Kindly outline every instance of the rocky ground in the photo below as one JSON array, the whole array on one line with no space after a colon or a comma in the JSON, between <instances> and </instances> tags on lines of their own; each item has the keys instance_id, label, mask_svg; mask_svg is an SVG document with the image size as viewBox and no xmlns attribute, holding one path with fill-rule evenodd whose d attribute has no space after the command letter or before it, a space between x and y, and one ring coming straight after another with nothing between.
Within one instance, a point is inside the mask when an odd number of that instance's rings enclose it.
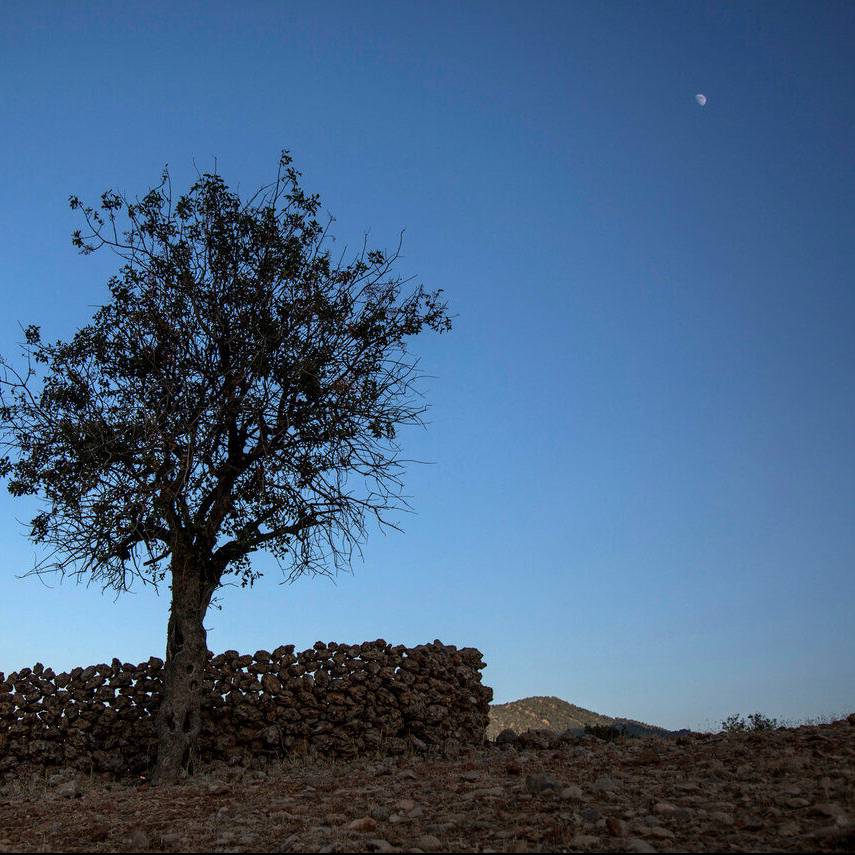
<instances>
[{"instance_id":1,"label":"rocky ground","mask_svg":"<svg viewBox=\"0 0 855 855\"><path fill-rule=\"evenodd\" d=\"M617 743L543 733L442 758L407 757L340 763L304 760L259 770L213 767L181 786L153 788L143 780L132 783L75 777L71 772L13 782L0 791L0 851L228 851L387 852L402 851L517 852L540 851L688 852L855 851L855 715L832 724L756 733L698 734L672 741L650 737Z\"/></svg>"}]
</instances>

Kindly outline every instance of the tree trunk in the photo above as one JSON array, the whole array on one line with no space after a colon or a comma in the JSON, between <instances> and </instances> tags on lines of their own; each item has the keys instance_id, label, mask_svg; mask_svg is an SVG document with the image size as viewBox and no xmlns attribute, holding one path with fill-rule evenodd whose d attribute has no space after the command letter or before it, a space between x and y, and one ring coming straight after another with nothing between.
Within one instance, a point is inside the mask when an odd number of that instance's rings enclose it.
<instances>
[{"instance_id":1,"label":"tree trunk","mask_svg":"<svg viewBox=\"0 0 855 855\"><path fill-rule=\"evenodd\" d=\"M207 658L206 632L203 623L212 592L205 590L203 569L188 556L175 555L172 565L172 594L161 705L157 720L158 752L153 781L157 784L174 783L192 773L196 742L201 729L201 704Z\"/></svg>"}]
</instances>

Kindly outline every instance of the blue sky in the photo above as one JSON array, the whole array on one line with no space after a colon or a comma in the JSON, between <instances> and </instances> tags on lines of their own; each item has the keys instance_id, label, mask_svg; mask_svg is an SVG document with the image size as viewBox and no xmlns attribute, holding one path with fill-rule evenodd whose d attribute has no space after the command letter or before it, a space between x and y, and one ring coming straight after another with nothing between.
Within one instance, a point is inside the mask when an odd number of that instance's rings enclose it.
<instances>
[{"instance_id":1,"label":"blue sky","mask_svg":"<svg viewBox=\"0 0 855 855\"><path fill-rule=\"evenodd\" d=\"M179 188L215 161L226 180L248 192L271 177L280 148L289 147L309 189L335 217L336 246L357 246L368 229L374 245L391 248L406 228L400 271L446 291L456 322L453 334L416 342L432 407L429 428L404 434L407 454L433 463L410 468L407 486L417 513L402 520L406 535L372 534L354 574L281 586L272 560L260 554L256 566L270 571L253 591L228 590L206 622L214 650L379 638L411 644L438 639L483 650L497 701L548 693L607 714L626 715L673 727L710 728L736 710L794 718L855 710L854 575L855 440L853 168L855 5L839 3L269 3L11 4L0 29L3 181L0 185L0 353L14 358L22 324L40 323L48 338L68 337L104 299L114 257L78 257L68 238L77 221L66 203L71 192L92 201L107 187L141 195L167 162ZM0 670L40 661L60 668L118 658L138 661L163 651L168 592L105 596L95 589L15 578L32 564L33 550L18 523L32 506L0 493Z\"/></svg>"}]
</instances>

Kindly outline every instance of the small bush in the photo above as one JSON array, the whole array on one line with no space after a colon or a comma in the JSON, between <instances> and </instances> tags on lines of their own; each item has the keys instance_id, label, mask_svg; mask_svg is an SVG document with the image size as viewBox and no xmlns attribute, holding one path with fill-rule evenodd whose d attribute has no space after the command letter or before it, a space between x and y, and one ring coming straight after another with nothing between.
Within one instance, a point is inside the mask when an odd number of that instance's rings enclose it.
<instances>
[{"instance_id":1,"label":"small bush","mask_svg":"<svg viewBox=\"0 0 855 855\"><path fill-rule=\"evenodd\" d=\"M602 725L585 725L585 731L586 735L590 735L602 740L610 742L615 742L621 740L626 737L626 726Z\"/></svg>"},{"instance_id":2,"label":"small bush","mask_svg":"<svg viewBox=\"0 0 855 855\"><path fill-rule=\"evenodd\" d=\"M749 716L750 729L756 731L776 729L779 725L777 719L767 717L758 712L750 715Z\"/></svg>"},{"instance_id":3,"label":"small bush","mask_svg":"<svg viewBox=\"0 0 855 855\"><path fill-rule=\"evenodd\" d=\"M749 715L747 721L739 714L734 714L721 722L721 730L727 733L749 731L766 731L775 729L779 726L777 719L771 718L757 712Z\"/></svg>"},{"instance_id":4,"label":"small bush","mask_svg":"<svg viewBox=\"0 0 855 855\"><path fill-rule=\"evenodd\" d=\"M721 728L725 733L739 732L747 730L748 725L743 717L736 712L721 722Z\"/></svg>"}]
</instances>

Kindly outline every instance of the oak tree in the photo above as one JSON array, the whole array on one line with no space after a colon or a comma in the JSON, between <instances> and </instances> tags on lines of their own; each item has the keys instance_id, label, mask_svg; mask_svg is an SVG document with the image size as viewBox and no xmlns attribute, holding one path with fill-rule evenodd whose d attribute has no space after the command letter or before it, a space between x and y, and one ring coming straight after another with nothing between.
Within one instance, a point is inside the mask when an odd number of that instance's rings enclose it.
<instances>
[{"instance_id":1,"label":"oak tree","mask_svg":"<svg viewBox=\"0 0 855 855\"><path fill-rule=\"evenodd\" d=\"M327 224L319 222L319 197L305 194L288 152L282 153L275 180L244 201L218 174L204 173L177 199L166 169L159 184L137 200L108 190L95 206L70 198L84 225L72 239L83 255L107 248L121 257L117 273L108 280L110 299L67 341L45 342L37 325L26 326L20 366L0 360L0 472L13 496L35 495L42 501L29 526L29 536L46 551L31 573L58 572L124 592L136 579L152 585L168 583L171 593L161 707L157 716L158 751L155 781L170 782L190 772L200 725L207 647L204 619L214 593L227 581L250 585L257 577L249 556L261 549L273 554L289 579L307 573L330 573L348 564L364 540L369 521L396 528L393 512L407 506L401 483L405 467L396 433L401 426L420 423L426 406L416 390L417 362L407 349L407 339L426 330L447 331L451 323L440 291L429 292L392 272L399 254L361 248L352 258L332 258Z\"/></svg>"}]
</instances>

